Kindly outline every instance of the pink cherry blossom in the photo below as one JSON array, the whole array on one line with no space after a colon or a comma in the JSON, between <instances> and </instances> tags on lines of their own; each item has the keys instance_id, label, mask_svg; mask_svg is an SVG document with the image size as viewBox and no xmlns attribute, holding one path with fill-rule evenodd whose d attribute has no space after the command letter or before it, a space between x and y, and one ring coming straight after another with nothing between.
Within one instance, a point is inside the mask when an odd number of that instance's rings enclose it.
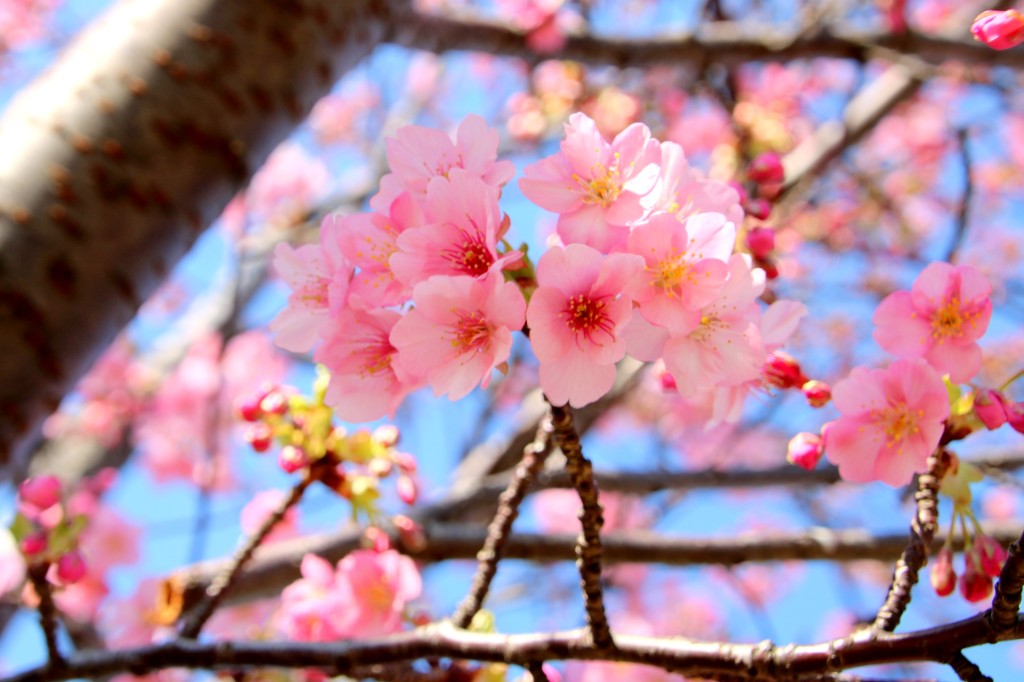
<instances>
[{"instance_id":1,"label":"pink cherry blossom","mask_svg":"<svg viewBox=\"0 0 1024 682\"><path fill-rule=\"evenodd\" d=\"M433 388L435 395L448 394L453 401L462 398L478 385L486 388L495 368L506 361L510 352L513 332L521 329L525 320L526 304L518 287L513 283L505 281L500 273L492 272L482 279L465 276L453 277L436 276L416 286L413 293L415 307L396 323L390 335L391 342L398 350L398 364L410 375L421 379Z\"/></svg>"},{"instance_id":2,"label":"pink cherry blossom","mask_svg":"<svg viewBox=\"0 0 1024 682\"><path fill-rule=\"evenodd\" d=\"M321 198L328 186L330 175L323 162L312 156L299 145L289 141L276 148L261 169L255 174L245 195L246 208L262 221L285 226L298 223L312 207L315 201Z\"/></svg>"},{"instance_id":3,"label":"pink cherry blossom","mask_svg":"<svg viewBox=\"0 0 1024 682\"><path fill-rule=\"evenodd\" d=\"M338 233L341 226L329 215L322 224L320 245L306 245L296 248L284 243L278 244L274 251L273 267L292 289L287 305L270 323L270 328L276 335L275 342L283 349L299 353L309 352L318 340L320 329L331 313L336 313L345 303L353 270L341 250Z\"/></svg>"},{"instance_id":4,"label":"pink cherry blossom","mask_svg":"<svg viewBox=\"0 0 1024 682\"><path fill-rule=\"evenodd\" d=\"M889 295L880 303L873 316L875 340L882 348L899 357L922 357L940 373L949 374L951 382L959 383L969 381L980 368L982 353L977 341L987 329L992 311L991 288L986 278L972 266L953 266L947 263L933 262L923 270L909 291L898 291Z\"/></svg>"},{"instance_id":5,"label":"pink cherry blossom","mask_svg":"<svg viewBox=\"0 0 1024 682\"><path fill-rule=\"evenodd\" d=\"M609 144L601 135L592 119L581 113L574 113L565 127L566 136L559 152L525 168L519 186L524 195L540 207L559 214L557 229L563 243L583 243L606 253L624 247L631 224L642 218L647 210L641 200L653 190L658 179L660 154L658 142L651 137L649 129L641 124L630 125Z\"/></svg>"},{"instance_id":6,"label":"pink cherry blossom","mask_svg":"<svg viewBox=\"0 0 1024 682\"><path fill-rule=\"evenodd\" d=\"M425 221L421 207L408 192L399 195L391 205L387 213L364 213L343 217L337 216L332 219L339 227L340 248L345 256L358 270L351 281L349 290L350 302L367 309L402 304L411 297L411 288L396 279L388 260L398 251L397 239L406 229L423 226Z\"/></svg>"},{"instance_id":7,"label":"pink cherry blossom","mask_svg":"<svg viewBox=\"0 0 1024 682\"><path fill-rule=\"evenodd\" d=\"M389 262L396 278L412 287L434 275L467 275L481 278L492 268L502 269L515 266L521 258L521 252L513 251L503 256L498 255L497 244L509 227L507 218L503 219L499 208L497 191L472 174L460 169L452 169L447 177L433 178L428 185L425 206L427 225L404 231L397 239L398 251L391 256Z\"/></svg>"},{"instance_id":8,"label":"pink cherry blossom","mask_svg":"<svg viewBox=\"0 0 1024 682\"><path fill-rule=\"evenodd\" d=\"M848 377L837 382L833 390L833 402L842 415L824 432L826 457L839 467L842 478L855 483L879 480L893 486L906 485L911 479L914 472L924 472L927 458L938 444L949 410L948 394L940 376L923 359L900 359L884 369L872 370L861 367L854 368Z\"/></svg>"},{"instance_id":9,"label":"pink cherry blossom","mask_svg":"<svg viewBox=\"0 0 1024 682\"><path fill-rule=\"evenodd\" d=\"M681 221L697 213L718 213L724 215L727 221L735 225L740 225L744 217L739 194L736 189L722 182L706 179L702 173L688 164L683 147L673 142L663 142L660 146L660 175L657 186L649 198L651 210L672 213Z\"/></svg>"},{"instance_id":10,"label":"pink cherry blossom","mask_svg":"<svg viewBox=\"0 0 1024 682\"><path fill-rule=\"evenodd\" d=\"M540 383L548 399L555 405L583 406L599 398L610 390L615 378L615 364L625 356L626 344L619 334L632 316L632 300L622 293L643 268L643 258L630 254L613 254L606 257L593 248L580 244L571 244L565 248L553 247L541 257L536 267L538 287L532 296L527 314L533 349L540 362Z\"/></svg>"},{"instance_id":11,"label":"pink cherry blossom","mask_svg":"<svg viewBox=\"0 0 1024 682\"><path fill-rule=\"evenodd\" d=\"M343 619L342 632L348 637L372 637L390 634L401 629L404 609L409 602L419 597L422 590L422 580L414 562L409 558L393 550L378 552L367 550L358 550L349 554L338 563L336 580L338 593L343 599L344 607L339 615Z\"/></svg>"},{"instance_id":12,"label":"pink cherry blossom","mask_svg":"<svg viewBox=\"0 0 1024 682\"><path fill-rule=\"evenodd\" d=\"M715 299L700 311L699 325L686 334L671 335L665 343L663 353L666 367L675 379L679 393L685 397L694 395L697 390L703 388L738 386L759 377L767 354L760 327L761 313L756 299L764 289L764 270L751 268L749 257L735 253L729 261L729 277Z\"/></svg>"},{"instance_id":13,"label":"pink cherry blossom","mask_svg":"<svg viewBox=\"0 0 1024 682\"><path fill-rule=\"evenodd\" d=\"M397 350L389 339L392 329L401 317L398 312L387 310L364 311L345 310L323 327L324 342L316 352L315 358L332 372L325 399L343 420L356 422L369 421L388 415L392 415L406 395L418 386L394 361Z\"/></svg>"},{"instance_id":14,"label":"pink cherry blossom","mask_svg":"<svg viewBox=\"0 0 1024 682\"><path fill-rule=\"evenodd\" d=\"M347 634L346 622L350 620L353 604L347 601L348 595L339 589L334 567L327 561L313 554L306 554L300 565L301 578L284 589L281 596L281 606L276 619L276 627L283 636L294 641L329 641L339 639Z\"/></svg>"},{"instance_id":15,"label":"pink cherry blossom","mask_svg":"<svg viewBox=\"0 0 1024 682\"><path fill-rule=\"evenodd\" d=\"M409 125L399 129L393 138L387 139L387 160L392 172L382 179L380 192L369 202L376 211L386 210L401 191L408 191L419 197L425 196L429 182L436 177L448 177L453 168L463 169L493 188L499 189L515 174L515 168L511 161L496 161L499 139L498 131L488 127L482 116L470 114L459 125L454 143L444 132L429 128Z\"/></svg>"},{"instance_id":16,"label":"pink cherry blossom","mask_svg":"<svg viewBox=\"0 0 1024 682\"><path fill-rule=\"evenodd\" d=\"M735 244L735 226L718 213L693 214L682 223L672 214L661 213L634 228L628 238L628 251L645 259L644 273L630 284L627 292L639 305L639 311L648 321L677 333L689 332L700 323L699 309L713 301L728 276L728 261Z\"/></svg>"}]
</instances>

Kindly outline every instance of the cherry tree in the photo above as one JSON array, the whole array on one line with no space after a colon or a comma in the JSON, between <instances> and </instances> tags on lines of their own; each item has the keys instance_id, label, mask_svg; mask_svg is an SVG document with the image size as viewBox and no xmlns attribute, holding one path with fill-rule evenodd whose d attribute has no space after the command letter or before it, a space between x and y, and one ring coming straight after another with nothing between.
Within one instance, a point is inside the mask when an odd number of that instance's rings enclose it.
<instances>
[{"instance_id":1,"label":"cherry tree","mask_svg":"<svg viewBox=\"0 0 1024 682\"><path fill-rule=\"evenodd\" d=\"M861 3L578 1L121 2L96 19L68 1L8 0L0 5L4 68L12 92L34 76L39 51L62 52L54 66L15 94L0 123L0 451L9 483L0 538L0 671L10 680L185 678L207 671L235 679L524 680L856 680L869 665L872 679L988 679L1013 673L1024 572L1018 502L1023 430L1019 197L1021 116L1016 91L1024 17L1008 4L885 0Z\"/></svg>"}]
</instances>

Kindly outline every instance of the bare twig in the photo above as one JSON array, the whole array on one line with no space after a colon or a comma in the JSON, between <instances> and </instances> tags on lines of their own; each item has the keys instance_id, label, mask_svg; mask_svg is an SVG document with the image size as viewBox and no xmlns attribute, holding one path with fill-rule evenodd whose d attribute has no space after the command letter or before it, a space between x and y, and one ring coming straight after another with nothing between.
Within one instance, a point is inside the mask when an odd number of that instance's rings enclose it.
<instances>
[{"instance_id":1,"label":"bare twig","mask_svg":"<svg viewBox=\"0 0 1024 682\"><path fill-rule=\"evenodd\" d=\"M600 531L604 521L591 462L584 456L579 436L574 426L569 406L552 406L551 419L554 431L554 438L566 459L566 470L580 498L582 506L579 516L582 528L576 544L577 563L580 573L589 630L595 644L600 648L610 648L614 646L605 608L601 578L602 545Z\"/></svg>"},{"instance_id":2,"label":"bare twig","mask_svg":"<svg viewBox=\"0 0 1024 682\"><path fill-rule=\"evenodd\" d=\"M242 570L257 548L271 531L284 517L288 510L297 503L314 479L308 476L293 487L289 495L271 515L266 518L258 530L248 538L235 554L228 567L213 580L207 589L205 595L185 618L180 631L181 638L194 639L237 581Z\"/></svg>"},{"instance_id":3,"label":"bare twig","mask_svg":"<svg viewBox=\"0 0 1024 682\"><path fill-rule=\"evenodd\" d=\"M969 148L969 138L967 130L961 128L956 131L959 152L964 175L964 187L959 206L952 240L944 260L951 263L954 261L965 236L969 220L970 206L973 196L972 165L972 159Z\"/></svg>"},{"instance_id":4,"label":"bare twig","mask_svg":"<svg viewBox=\"0 0 1024 682\"><path fill-rule=\"evenodd\" d=\"M47 667L55 669L64 668L66 662L58 647L57 634L57 613L47 576L51 564L46 563L29 566L28 575L29 579L39 599L38 610L46 644L48 659Z\"/></svg>"},{"instance_id":5,"label":"bare twig","mask_svg":"<svg viewBox=\"0 0 1024 682\"><path fill-rule=\"evenodd\" d=\"M469 592L452 617L453 624L461 628L467 628L475 615L481 608L497 570L497 564L502 556L514 522L518 515L519 508L528 491L530 484L543 466L553 447L551 435L552 428L551 421L547 418L539 429L533 442L524 449L523 457L505 491L501 494L497 511L488 529L484 546L477 555L478 567Z\"/></svg>"},{"instance_id":6,"label":"bare twig","mask_svg":"<svg viewBox=\"0 0 1024 682\"><path fill-rule=\"evenodd\" d=\"M989 619L994 631L998 633L1005 632L1013 628L1016 624L1022 596L1022 586L1024 586L1024 552L1021 547L1024 543L1024 534L1019 539L1011 544L1008 550L1008 554L995 587L995 593L989 615Z\"/></svg>"},{"instance_id":7,"label":"bare twig","mask_svg":"<svg viewBox=\"0 0 1024 682\"><path fill-rule=\"evenodd\" d=\"M916 496L916 512L911 524L911 538L896 565L891 585L886 599L876 616L873 627L885 631L894 631L911 599L911 590L917 581L920 569L926 564L929 550L938 527L938 509L937 492L942 479L950 463L949 454L940 448L929 456L927 472L919 475Z\"/></svg>"},{"instance_id":8,"label":"bare twig","mask_svg":"<svg viewBox=\"0 0 1024 682\"><path fill-rule=\"evenodd\" d=\"M983 674L978 666L964 656L962 652L957 652L949 663L962 682L994 682L991 678Z\"/></svg>"}]
</instances>

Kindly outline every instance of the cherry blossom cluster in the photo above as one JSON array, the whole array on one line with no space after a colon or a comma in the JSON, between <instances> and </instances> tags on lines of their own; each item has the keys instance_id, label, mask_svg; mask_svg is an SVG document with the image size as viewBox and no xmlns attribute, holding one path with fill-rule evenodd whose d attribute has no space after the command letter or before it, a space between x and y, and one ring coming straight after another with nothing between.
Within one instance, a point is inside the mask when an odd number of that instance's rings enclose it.
<instances>
[{"instance_id":1,"label":"cherry blossom cluster","mask_svg":"<svg viewBox=\"0 0 1024 682\"><path fill-rule=\"evenodd\" d=\"M303 471L349 501L356 512L364 512L372 519L376 514L376 501L380 495L380 481L395 473L398 497L407 504L413 504L417 497L416 462L412 455L395 449L400 435L394 426L382 426L371 432L365 429L350 432L333 422L333 410L324 403L327 384L327 376L321 376L314 385L313 399L300 395L291 387L266 384L256 393L241 399L236 403L236 412L241 419L249 423L244 437L256 452L267 452L275 442L279 445L278 465L287 473Z\"/></svg>"},{"instance_id":2,"label":"cherry blossom cluster","mask_svg":"<svg viewBox=\"0 0 1024 682\"><path fill-rule=\"evenodd\" d=\"M906 485L915 473L925 472L927 459L944 436L962 438L974 429L968 424L965 429L956 419L971 412L971 404L961 401L951 407L951 393L959 394L958 384L969 382L981 368L982 352L977 342L986 331L992 314L991 288L986 278L974 268L933 261L920 274L909 291L896 291L883 299L873 314L875 342L899 359L883 369L855 368L832 389L832 400L842 417L824 425L821 435L801 433L790 442L789 459L811 469L823 453L839 467L841 476L852 483L880 480L894 486ZM987 391L982 394L993 403L984 414L994 426L998 421L995 403L1001 399L999 392ZM981 417L973 418L980 427Z\"/></svg>"},{"instance_id":3,"label":"cherry blossom cluster","mask_svg":"<svg viewBox=\"0 0 1024 682\"><path fill-rule=\"evenodd\" d=\"M55 584L68 585L81 580L87 573L86 562L78 547L79 537L86 523L85 515L70 513L64 503L63 487L57 476L45 475L27 479L18 486L18 513L11 525L11 532L28 564L50 566L46 577Z\"/></svg>"},{"instance_id":4,"label":"cherry blossom cluster","mask_svg":"<svg viewBox=\"0 0 1024 682\"><path fill-rule=\"evenodd\" d=\"M765 361L795 329L806 308L793 301L779 301L764 310L758 300L765 287L765 273L745 254L735 253L737 226L745 217L737 191L692 169L679 145L654 139L645 125L632 124L608 142L587 115L571 115L560 152L527 167L518 187L530 201L558 214L557 236L535 263L505 239L512 222L499 208L502 187L515 173L510 162L496 160L498 137L479 116L466 117L453 140L441 132L415 126L401 128L386 146L390 169L367 213L326 218L317 245L277 247L274 264L293 289L287 307L272 323L279 346L306 353L319 343L313 356L332 373L325 400L344 420L365 421L392 414L407 393L424 385L455 400L489 383L495 370L506 371L514 331L525 331L539 363L540 385L553 405L583 406L608 393L615 379L615 365L628 354L642 361L662 360L683 397L712 396L720 419L737 419L748 391L764 387ZM766 177L778 180L777 169L767 168Z\"/></svg>"}]
</instances>

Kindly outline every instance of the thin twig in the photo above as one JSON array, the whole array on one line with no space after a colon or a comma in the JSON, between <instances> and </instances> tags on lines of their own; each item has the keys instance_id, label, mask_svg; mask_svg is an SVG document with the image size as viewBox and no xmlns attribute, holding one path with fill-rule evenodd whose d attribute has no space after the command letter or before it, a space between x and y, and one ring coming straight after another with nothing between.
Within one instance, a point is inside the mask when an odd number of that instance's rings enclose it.
<instances>
[{"instance_id":1,"label":"thin twig","mask_svg":"<svg viewBox=\"0 0 1024 682\"><path fill-rule=\"evenodd\" d=\"M485 600L496 572L498 563L502 557L514 522L518 515L520 506L526 495L531 483L540 471L553 448L552 425L550 418L543 420L533 441L524 450L522 460L516 468L507 488L500 496L497 511L489 526L484 546L477 555L478 566L469 592L460 604L452 618L453 623L460 628L467 628Z\"/></svg>"},{"instance_id":2,"label":"thin twig","mask_svg":"<svg viewBox=\"0 0 1024 682\"><path fill-rule=\"evenodd\" d=\"M992 678L985 675L978 666L964 656L962 652L958 652L949 663L962 682L994 682Z\"/></svg>"},{"instance_id":3,"label":"thin twig","mask_svg":"<svg viewBox=\"0 0 1024 682\"><path fill-rule=\"evenodd\" d=\"M890 632L894 631L911 600L911 591L918 579L920 569L926 564L929 550L938 526L937 490L950 463L949 454L940 448L930 455L927 461L928 471L918 476L918 489L915 495L916 512L911 524L911 538L895 567L893 578L886 600L876 615L873 628Z\"/></svg>"},{"instance_id":4,"label":"thin twig","mask_svg":"<svg viewBox=\"0 0 1024 682\"><path fill-rule=\"evenodd\" d=\"M965 178L963 191L958 209L953 238L944 260L951 263L954 261L965 236L969 220L970 205L973 197L972 166L972 159L969 148L968 130L961 128L955 131Z\"/></svg>"},{"instance_id":5,"label":"thin twig","mask_svg":"<svg viewBox=\"0 0 1024 682\"><path fill-rule=\"evenodd\" d=\"M532 679L532 682L550 682L541 662L533 662L528 665L528 670Z\"/></svg>"},{"instance_id":6,"label":"thin twig","mask_svg":"<svg viewBox=\"0 0 1024 682\"><path fill-rule=\"evenodd\" d=\"M604 522L591 462L584 456L578 434L573 423L572 413L567 406L557 407L552 405L551 416L555 439L566 459L566 470L570 477L582 503L580 518L582 529L576 544L577 564L580 573L589 630L595 644L599 649L614 647L603 598L603 587L601 583L601 566L602 548L600 531Z\"/></svg>"},{"instance_id":7,"label":"thin twig","mask_svg":"<svg viewBox=\"0 0 1024 682\"><path fill-rule=\"evenodd\" d=\"M993 629L997 633L1002 633L1014 628L1016 624L1024 585L1024 552L1021 547L1024 543L1024 533L1021 538L1011 544L1008 550L1008 556L1001 570L998 582L995 587L995 593L988 617Z\"/></svg>"},{"instance_id":8,"label":"thin twig","mask_svg":"<svg viewBox=\"0 0 1024 682\"><path fill-rule=\"evenodd\" d=\"M307 476L293 487L290 494L270 516L266 518L261 526L236 552L231 562L222 573L212 581L203 597L186 617L181 627L180 636L186 639L194 639L234 585L241 571L251 558L256 549L283 518L289 509L299 501L307 488L315 479Z\"/></svg>"},{"instance_id":9,"label":"thin twig","mask_svg":"<svg viewBox=\"0 0 1024 682\"><path fill-rule=\"evenodd\" d=\"M57 638L57 613L49 583L47 579L47 573L50 567L51 563L41 563L30 567L28 571L28 577L39 599L38 610L48 653L48 668L62 668L66 665L66 661L59 650Z\"/></svg>"}]
</instances>

